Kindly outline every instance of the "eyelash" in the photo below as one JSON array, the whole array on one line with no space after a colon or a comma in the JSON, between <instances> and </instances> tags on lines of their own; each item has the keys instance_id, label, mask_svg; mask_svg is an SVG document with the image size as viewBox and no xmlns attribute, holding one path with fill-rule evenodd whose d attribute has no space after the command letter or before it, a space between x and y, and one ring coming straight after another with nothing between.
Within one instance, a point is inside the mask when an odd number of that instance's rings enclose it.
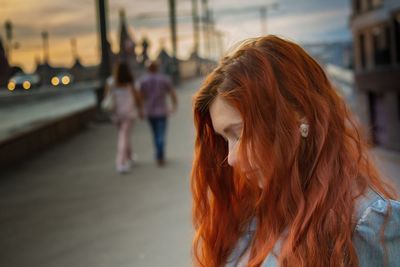
<instances>
[{"instance_id":1,"label":"eyelash","mask_svg":"<svg viewBox=\"0 0 400 267\"><path fill-rule=\"evenodd\" d=\"M241 136L237 137L234 138L235 142L238 142L241 138ZM222 137L226 143L227 141L228 143L228 139L226 137L222 136Z\"/></svg>"}]
</instances>

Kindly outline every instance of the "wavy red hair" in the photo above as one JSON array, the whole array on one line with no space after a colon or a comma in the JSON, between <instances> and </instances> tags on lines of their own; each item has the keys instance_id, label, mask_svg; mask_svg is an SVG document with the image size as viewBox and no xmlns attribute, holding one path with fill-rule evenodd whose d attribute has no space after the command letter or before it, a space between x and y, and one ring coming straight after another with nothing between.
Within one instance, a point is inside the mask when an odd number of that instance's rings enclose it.
<instances>
[{"instance_id":1,"label":"wavy red hair","mask_svg":"<svg viewBox=\"0 0 400 267\"><path fill-rule=\"evenodd\" d=\"M299 45L275 36L269 36L248 40L231 54L222 59L219 65L206 79L194 99L194 120L196 129L195 152L192 170L193 220L196 233L193 244L194 261L197 266L215 267L224 265L228 257L251 220L255 218L258 226L251 242L251 254L248 266L260 266L277 241L284 236L278 260L280 266L358 266L358 261L352 242L352 234L354 223L355 201L370 187L388 197L393 197L393 190L381 180L367 153L368 147L340 96L335 91L321 67ZM217 96L221 96L239 111L243 120L243 130L238 150L238 156L241 168L229 167L225 161L228 151L225 141L214 132L208 108ZM308 138L302 138L299 132L300 118L306 118L310 126ZM263 185L261 189L257 184L257 176L251 171L243 172L255 166L262 173Z\"/></svg>"}]
</instances>

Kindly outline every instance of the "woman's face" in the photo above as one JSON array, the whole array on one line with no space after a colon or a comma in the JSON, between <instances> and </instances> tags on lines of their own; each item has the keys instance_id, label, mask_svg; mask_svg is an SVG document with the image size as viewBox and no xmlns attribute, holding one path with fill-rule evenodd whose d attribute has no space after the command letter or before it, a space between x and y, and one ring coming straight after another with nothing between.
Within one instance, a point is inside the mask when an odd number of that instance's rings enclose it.
<instances>
[{"instance_id":1,"label":"woman's face","mask_svg":"<svg viewBox=\"0 0 400 267\"><path fill-rule=\"evenodd\" d=\"M236 109L220 96L217 96L210 106L209 110L213 126L215 132L223 137L226 141L228 145L229 151L227 159L229 165L234 166L237 162L237 151L240 140L242 133L243 125L243 121L241 116L238 110Z\"/></svg>"},{"instance_id":2,"label":"woman's face","mask_svg":"<svg viewBox=\"0 0 400 267\"><path fill-rule=\"evenodd\" d=\"M228 153L227 160L229 165L233 166L239 163L237 155L239 143L240 142L243 128L243 121L239 111L226 101L223 97L217 96L210 106L209 110L213 126L215 132L223 137L226 141L228 145L229 152ZM246 172L246 171L250 171L253 176L257 177L258 186L261 188L263 187L263 183L262 174L256 166L251 166L248 170L242 169L244 167L239 165L239 168ZM251 153L247 154L251 157ZM250 166L251 164L251 158L250 160ZM251 178L249 177L246 175L247 178Z\"/></svg>"}]
</instances>

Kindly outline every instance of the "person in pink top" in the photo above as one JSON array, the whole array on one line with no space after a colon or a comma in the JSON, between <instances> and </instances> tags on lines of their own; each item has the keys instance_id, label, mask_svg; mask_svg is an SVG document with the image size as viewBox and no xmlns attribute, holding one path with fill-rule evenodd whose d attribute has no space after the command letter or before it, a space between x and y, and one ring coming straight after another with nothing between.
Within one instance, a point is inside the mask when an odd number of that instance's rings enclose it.
<instances>
[{"instance_id":1,"label":"person in pink top","mask_svg":"<svg viewBox=\"0 0 400 267\"><path fill-rule=\"evenodd\" d=\"M148 73L141 78L139 82L140 95L143 102L144 114L147 117L152 130L155 149L156 159L159 166L163 166L165 163L165 151L167 120L168 115L175 112L177 108L177 95L170 79L165 75L158 72L158 66L156 62L151 62L148 67ZM172 101L172 109L168 108L167 101L167 96L170 96Z\"/></svg>"},{"instance_id":2,"label":"person in pink top","mask_svg":"<svg viewBox=\"0 0 400 267\"><path fill-rule=\"evenodd\" d=\"M134 78L128 66L124 61L117 63L114 76L108 78L107 82L105 95L111 94L114 104L111 119L118 129L118 139L116 161L116 168L119 173L127 173L131 171L132 156L131 135L131 131L135 120L138 116L142 118L142 111L140 97L137 91L134 87Z\"/></svg>"}]
</instances>

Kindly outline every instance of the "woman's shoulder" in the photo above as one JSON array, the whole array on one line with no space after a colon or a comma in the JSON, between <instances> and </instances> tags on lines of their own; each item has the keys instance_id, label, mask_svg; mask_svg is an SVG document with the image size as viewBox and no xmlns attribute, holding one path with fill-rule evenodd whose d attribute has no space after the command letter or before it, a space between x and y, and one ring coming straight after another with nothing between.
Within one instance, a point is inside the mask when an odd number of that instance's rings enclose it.
<instances>
[{"instance_id":1,"label":"woman's shoulder","mask_svg":"<svg viewBox=\"0 0 400 267\"><path fill-rule=\"evenodd\" d=\"M388 262L387 266L396 266L400 259L400 202L392 199L388 199L371 189L362 197L357 201L356 210L356 223L353 236L354 245L359 258L360 266L382 266L383 262Z\"/></svg>"},{"instance_id":2,"label":"woman's shoulder","mask_svg":"<svg viewBox=\"0 0 400 267\"><path fill-rule=\"evenodd\" d=\"M400 202L392 199L389 199L372 189L368 189L367 192L356 201L356 209L355 216L357 221L356 228L362 223L367 220L376 217L386 217L395 219L400 217Z\"/></svg>"}]
</instances>

